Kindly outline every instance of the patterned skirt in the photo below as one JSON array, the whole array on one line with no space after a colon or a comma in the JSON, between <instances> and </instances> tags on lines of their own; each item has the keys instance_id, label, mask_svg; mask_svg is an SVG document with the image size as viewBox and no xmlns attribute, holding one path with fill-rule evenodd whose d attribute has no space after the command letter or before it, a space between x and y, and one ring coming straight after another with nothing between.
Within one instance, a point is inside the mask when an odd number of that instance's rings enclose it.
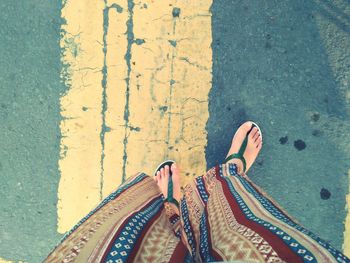
<instances>
[{"instance_id":1,"label":"patterned skirt","mask_svg":"<svg viewBox=\"0 0 350 263\"><path fill-rule=\"evenodd\" d=\"M211 169L205 174L196 178L182 189L184 195L180 202L180 215L172 214L163 201L164 197L153 178L141 172L131 177L104 200L65 235L61 241L49 255L44 262L199 262L215 262L219 261L248 262L350 262L348 258L329 244L302 226L293 219L271 198L259 188L245 175L238 175L236 164L221 164Z\"/></svg>"}]
</instances>

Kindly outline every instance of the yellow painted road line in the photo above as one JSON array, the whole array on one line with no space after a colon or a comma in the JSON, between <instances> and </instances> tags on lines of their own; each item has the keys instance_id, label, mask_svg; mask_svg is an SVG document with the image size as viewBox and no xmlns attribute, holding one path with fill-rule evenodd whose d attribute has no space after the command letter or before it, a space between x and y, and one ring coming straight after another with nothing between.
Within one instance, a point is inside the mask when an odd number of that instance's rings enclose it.
<instances>
[{"instance_id":1,"label":"yellow painted road line","mask_svg":"<svg viewBox=\"0 0 350 263\"><path fill-rule=\"evenodd\" d=\"M68 67L67 72L63 72L69 90L60 98L62 120L60 127L62 135L61 144L61 158L58 163L61 175L58 190L58 232L63 233L72 227L82 216L90 211L93 205L97 204L100 200L101 147L100 134L102 123L101 113L102 107L102 95L101 80L103 64L102 39L103 35L103 13L104 3L100 1L67 1L62 10L62 16L68 24L61 26L66 32L61 39L62 55L62 60Z\"/></svg>"},{"instance_id":2,"label":"yellow painted road line","mask_svg":"<svg viewBox=\"0 0 350 263\"><path fill-rule=\"evenodd\" d=\"M211 15L209 11L212 1L147 1L147 8L135 5L134 10L134 37L146 41L141 45L133 45L132 54L132 69L134 73L131 78L130 87L130 125L139 128L139 132L130 133L127 146L127 159L126 174L129 175L141 170L151 174L158 163L166 159L175 159L182 168L183 175L187 174L191 176L181 176L184 184L194 175L204 173L206 166L204 148L207 142L205 126L208 118L208 93L210 89L212 76L211 23Z\"/></svg>"},{"instance_id":3,"label":"yellow painted road line","mask_svg":"<svg viewBox=\"0 0 350 263\"><path fill-rule=\"evenodd\" d=\"M67 1L62 10L62 17L68 22L61 28L66 32L61 36L62 61L68 67L61 72L69 91L61 97L61 112L63 119L60 125L63 137L61 141L61 157L59 164L61 175L58 193L58 231L62 233L67 231L128 177L142 170L151 175L156 165L165 159L175 159L182 169L182 180L184 185L195 175L202 174L206 170L205 151L207 134L205 128L208 117L208 94L211 87L212 74L211 25L210 0L178 1L108 1L86 0L84 1Z\"/></svg>"}]
</instances>

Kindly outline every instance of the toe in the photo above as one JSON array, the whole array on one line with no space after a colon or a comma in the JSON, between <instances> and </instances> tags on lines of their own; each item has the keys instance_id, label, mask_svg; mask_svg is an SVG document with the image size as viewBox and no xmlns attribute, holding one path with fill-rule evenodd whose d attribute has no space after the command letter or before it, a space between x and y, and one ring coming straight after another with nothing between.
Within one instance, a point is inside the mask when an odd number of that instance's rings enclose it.
<instances>
[{"instance_id":1,"label":"toe","mask_svg":"<svg viewBox=\"0 0 350 263\"><path fill-rule=\"evenodd\" d=\"M255 143L259 143L259 142L261 139L260 133L258 132L257 131L254 141L255 139Z\"/></svg>"},{"instance_id":2,"label":"toe","mask_svg":"<svg viewBox=\"0 0 350 263\"><path fill-rule=\"evenodd\" d=\"M176 164L177 163L173 163L171 166L171 171L173 175L177 175L178 173L178 168Z\"/></svg>"},{"instance_id":3,"label":"toe","mask_svg":"<svg viewBox=\"0 0 350 263\"><path fill-rule=\"evenodd\" d=\"M261 144L262 140L261 135L260 137L260 133L259 136L256 138L255 143L256 147L260 146L258 145Z\"/></svg>"},{"instance_id":4,"label":"toe","mask_svg":"<svg viewBox=\"0 0 350 263\"><path fill-rule=\"evenodd\" d=\"M162 169L161 167L160 174L160 179L163 180L165 172L163 167Z\"/></svg>"},{"instance_id":5,"label":"toe","mask_svg":"<svg viewBox=\"0 0 350 263\"><path fill-rule=\"evenodd\" d=\"M244 126L247 132L250 130L253 124L254 123L250 121L247 121L241 125Z\"/></svg>"},{"instance_id":6,"label":"toe","mask_svg":"<svg viewBox=\"0 0 350 263\"><path fill-rule=\"evenodd\" d=\"M165 167L164 173L165 179L168 179L169 177L169 167L167 164Z\"/></svg>"},{"instance_id":7,"label":"toe","mask_svg":"<svg viewBox=\"0 0 350 263\"><path fill-rule=\"evenodd\" d=\"M254 140L256 139L259 134L258 131L257 127L254 127L251 132L251 135Z\"/></svg>"},{"instance_id":8,"label":"toe","mask_svg":"<svg viewBox=\"0 0 350 263\"><path fill-rule=\"evenodd\" d=\"M172 177L174 181L178 182L179 180L179 169L178 167L174 162L171 166Z\"/></svg>"},{"instance_id":9,"label":"toe","mask_svg":"<svg viewBox=\"0 0 350 263\"><path fill-rule=\"evenodd\" d=\"M160 171L157 171L156 179L158 183L159 182L161 174Z\"/></svg>"},{"instance_id":10,"label":"toe","mask_svg":"<svg viewBox=\"0 0 350 263\"><path fill-rule=\"evenodd\" d=\"M256 142L257 144L261 144L262 143L262 139L260 135Z\"/></svg>"}]
</instances>

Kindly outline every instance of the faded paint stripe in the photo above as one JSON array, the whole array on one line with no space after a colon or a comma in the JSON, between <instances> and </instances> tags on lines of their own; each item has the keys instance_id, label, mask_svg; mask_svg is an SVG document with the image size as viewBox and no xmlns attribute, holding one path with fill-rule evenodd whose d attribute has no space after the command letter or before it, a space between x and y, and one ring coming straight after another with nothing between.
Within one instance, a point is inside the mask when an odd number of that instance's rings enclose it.
<instances>
[{"instance_id":1,"label":"faded paint stripe","mask_svg":"<svg viewBox=\"0 0 350 263\"><path fill-rule=\"evenodd\" d=\"M58 190L58 232L63 233L69 229L94 207L100 200L100 182L102 149L100 137L103 117L101 118L103 95L102 81L103 57L103 13L104 5L102 1L67 1L61 12L62 17L66 20L66 24L62 25L63 35L60 42L62 50L62 61L67 67L62 73L68 88L67 93L62 95L60 100L62 120L60 126L62 135L61 144L61 158L58 163L61 174Z\"/></svg>"},{"instance_id":2,"label":"faded paint stripe","mask_svg":"<svg viewBox=\"0 0 350 263\"><path fill-rule=\"evenodd\" d=\"M105 156L103 162L104 172L103 170L102 186L101 191L104 198L111 192L119 185L123 182L121 174L123 167L123 160L125 144L124 140L129 132L128 128L125 124L125 116L127 83L125 79L127 78L127 65L125 57L127 52L128 41L126 33L127 31L127 22L129 19L128 5L127 1L118 1L118 5L114 3L106 3L105 10L110 10L108 13L105 11L104 20L105 26L108 22L108 28L105 28L106 40L104 43L106 62L106 100L107 106L105 114L105 124L108 129L104 136L104 150Z\"/></svg>"},{"instance_id":3,"label":"faded paint stripe","mask_svg":"<svg viewBox=\"0 0 350 263\"><path fill-rule=\"evenodd\" d=\"M210 7L213 2L196 0L191 2L161 1L134 2L130 0L118 1L88 1L67 1L62 10L62 17L68 22L62 26L63 33L61 40L63 69L62 77L68 88L68 92L61 97L61 112L63 119L60 126L62 134L60 167L61 175L58 196L58 231L62 233L68 230L112 191L116 189L125 179L140 171L151 174L158 163L168 158L175 159L182 168L182 183L186 183L195 175L202 174L206 170L205 151L207 133L205 127L208 117L208 95L212 81L211 18Z\"/></svg>"}]
</instances>

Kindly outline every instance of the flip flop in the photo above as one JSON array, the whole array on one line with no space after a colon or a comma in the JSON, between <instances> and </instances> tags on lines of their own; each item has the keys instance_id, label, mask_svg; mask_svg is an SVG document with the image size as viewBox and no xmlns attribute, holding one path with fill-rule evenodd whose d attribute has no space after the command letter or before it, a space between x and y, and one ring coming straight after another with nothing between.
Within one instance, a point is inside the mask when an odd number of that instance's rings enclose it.
<instances>
[{"instance_id":1,"label":"flip flop","mask_svg":"<svg viewBox=\"0 0 350 263\"><path fill-rule=\"evenodd\" d=\"M173 198L173 182L171 178L172 174L171 169L171 165L176 162L172 160L166 160L159 165L155 171L154 176L156 176L158 171L159 171L167 165L169 166L169 173L168 190L168 197L164 200L167 202L169 202L175 204L179 209L179 204L177 200Z\"/></svg>"},{"instance_id":2,"label":"flip flop","mask_svg":"<svg viewBox=\"0 0 350 263\"><path fill-rule=\"evenodd\" d=\"M257 128L260 134L262 141L262 135L260 127L255 123L253 121L250 129L247 133L245 138L238 152L239 153L234 153L228 156L224 161L224 163L227 163L228 161L233 159L236 158L242 161L243 165L243 171L245 174L246 168L246 161L244 157L243 157L247 144L248 140L248 136L254 127L258 127ZM236 132L237 133L238 129Z\"/></svg>"}]
</instances>

